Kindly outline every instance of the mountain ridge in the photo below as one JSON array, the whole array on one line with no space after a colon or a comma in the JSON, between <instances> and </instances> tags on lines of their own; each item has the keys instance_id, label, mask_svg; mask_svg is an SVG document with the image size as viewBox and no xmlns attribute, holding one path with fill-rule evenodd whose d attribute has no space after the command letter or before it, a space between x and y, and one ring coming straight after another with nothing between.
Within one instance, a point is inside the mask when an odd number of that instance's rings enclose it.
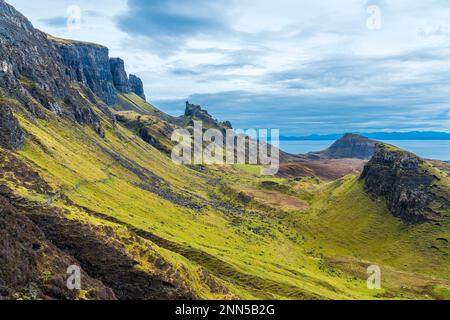
<instances>
[{"instance_id":1,"label":"mountain ridge","mask_svg":"<svg viewBox=\"0 0 450 320\"><path fill-rule=\"evenodd\" d=\"M369 160L373 156L375 149L376 141L368 139L368 138L360 135L348 133L342 136L341 138L336 141L328 148L322 151L318 152L312 152L305 155L304 156L310 159L345 159L352 158L364 160Z\"/></svg>"},{"instance_id":2,"label":"mountain ridge","mask_svg":"<svg viewBox=\"0 0 450 320\"><path fill-rule=\"evenodd\" d=\"M409 132L373 132L375 133L354 132L354 134L364 136L370 139L377 140L450 140L450 132L428 131L411 131ZM279 138L283 141L321 141L336 140L343 136L343 134L330 134L324 135L315 134L307 136L282 136Z\"/></svg>"}]
</instances>

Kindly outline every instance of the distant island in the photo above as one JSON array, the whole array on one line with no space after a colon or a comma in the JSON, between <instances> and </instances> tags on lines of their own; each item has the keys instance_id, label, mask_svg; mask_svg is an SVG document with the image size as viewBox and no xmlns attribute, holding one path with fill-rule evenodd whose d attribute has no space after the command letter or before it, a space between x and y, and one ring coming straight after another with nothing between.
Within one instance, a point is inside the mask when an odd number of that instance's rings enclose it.
<instances>
[{"instance_id":1,"label":"distant island","mask_svg":"<svg viewBox=\"0 0 450 320\"><path fill-rule=\"evenodd\" d=\"M413 132L381 132L367 133L353 132L356 134L364 136L370 139L377 140L450 140L450 133L446 132L422 132L417 131ZM279 138L283 141L315 141L334 140L338 140L345 134L341 133L339 134L333 134L321 135L315 134L307 136L282 136Z\"/></svg>"}]
</instances>

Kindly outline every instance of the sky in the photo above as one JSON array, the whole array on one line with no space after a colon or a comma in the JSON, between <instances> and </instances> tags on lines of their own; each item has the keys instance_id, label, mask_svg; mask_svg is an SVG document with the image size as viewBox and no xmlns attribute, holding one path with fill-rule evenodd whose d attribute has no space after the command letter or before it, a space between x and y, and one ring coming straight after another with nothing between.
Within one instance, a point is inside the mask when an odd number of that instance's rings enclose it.
<instances>
[{"instance_id":1,"label":"sky","mask_svg":"<svg viewBox=\"0 0 450 320\"><path fill-rule=\"evenodd\" d=\"M148 100L164 111L174 115L183 114L185 100L204 106L212 115L221 120L230 120L235 128L269 128L280 129L282 135L299 135L353 132L402 131L450 131L450 0L344 0L336 1L314 0L72 0L6 0L30 19L36 27L55 36L99 43L109 47L111 56L124 58L128 72L136 74L142 78ZM74 6L80 10L79 28L67 23L74 20Z\"/></svg>"}]
</instances>

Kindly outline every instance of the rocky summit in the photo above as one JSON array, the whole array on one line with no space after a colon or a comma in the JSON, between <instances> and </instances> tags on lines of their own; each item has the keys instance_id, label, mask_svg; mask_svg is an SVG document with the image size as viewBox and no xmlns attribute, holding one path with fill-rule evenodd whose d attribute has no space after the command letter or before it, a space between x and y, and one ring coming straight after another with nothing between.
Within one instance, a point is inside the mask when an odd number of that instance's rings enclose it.
<instances>
[{"instance_id":1,"label":"rocky summit","mask_svg":"<svg viewBox=\"0 0 450 320\"><path fill-rule=\"evenodd\" d=\"M306 156L310 159L356 159L369 160L373 156L376 142L360 135L347 133L341 139L337 140L332 146L327 149L323 151L319 152L308 153Z\"/></svg>"},{"instance_id":2,"label":"rocky summit","mask_svg":"<svg viewBox=\"0 0 450 320\"><path fill-rule=\"evenodd\" d=\"M192 126L194 121L202 121L204 128L230 129L232 129L232 125L229 121L221 122L215 119L209 114L207 110L205 110L199 105L192 104L186 101L186 106L185 110L184 119L185 125Z\"/></svg>"},{"instance_id":3,"label":"rocky summit","mask_svg":"<svg viewBox=\"0 0 450 320\"><path fill-rule=\"evenodd\" d=\"M442 173L424 160L411 153L392 146L380 143L376 145L376 150L375 154L371 160L366 166L361 176L364 181L366 191L375 196L384 197L391 212L396 216L409 223L418 223L433 220L439 220L444 218L448 218L450 207L450 192L444 185L440 185L440 182L447 179L446 174Z\"/></svg>"}]
</instances>

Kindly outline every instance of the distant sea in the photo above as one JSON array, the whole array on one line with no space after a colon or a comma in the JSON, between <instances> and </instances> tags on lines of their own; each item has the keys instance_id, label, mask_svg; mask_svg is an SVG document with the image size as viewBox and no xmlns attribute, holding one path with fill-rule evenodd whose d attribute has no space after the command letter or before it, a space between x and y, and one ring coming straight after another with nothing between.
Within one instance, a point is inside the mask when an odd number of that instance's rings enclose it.
<instances>
[{"instance_id":1,"label":"distant sea","mask_svg":"<svg viewBox=\"0 0 450 320\"><path fill-rule=\"evenodd\" d=\"M430 159L448 161L450 160L450 140L386 140L385 142L406 150L414 153L423 158ZM282 141L280 143L281 149L286 152L293 154L304 154L304 153L320 151L325 149L332 145L335 141L333 140L313 141L309 140L295 141Z\"/></svg>"}]
</instances>

